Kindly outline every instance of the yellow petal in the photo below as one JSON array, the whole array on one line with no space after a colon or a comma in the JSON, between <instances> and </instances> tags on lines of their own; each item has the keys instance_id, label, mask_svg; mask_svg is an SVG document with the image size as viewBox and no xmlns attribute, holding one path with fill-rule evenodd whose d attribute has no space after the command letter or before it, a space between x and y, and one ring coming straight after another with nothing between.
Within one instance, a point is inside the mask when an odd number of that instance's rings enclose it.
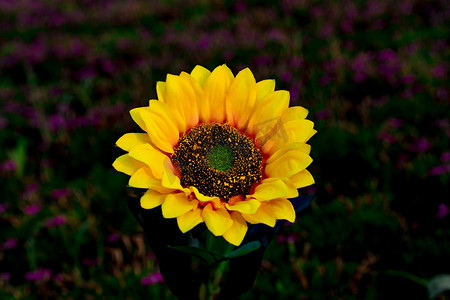
<instances>
[{"instance_id":1,"label":"yellow petal","mask_svg":"<svg viewBox=\"0 0 450 300\"><path fill-rule=\"evenodd\" d=\"M167 156L147 143L148 144L142 144L135 147L130 151L129 155L135 159L144 163L149 166L155 178L161 179L163 174L164 168L163 164L165 160L169 159Z\"/></svg>"},{"instance_id":2,"label":"yellow petal","mask_svg":"<svg viewBox=\"0 0 450 300\"><path fill-rule=\"evenodd\" d=\"M317 130L313 129L305 140L306 143L312 136L314 136L317 132Z\"/></svg>"},{"instance_id":3,"label":"yellow petal","mask_svg":"<svg viewBox=\"0 0 450 300\"><path fill-rule=\"evenodd\" d=\"M249 119L251 112L253 111L256 100L256 81L251 71L247 68L238 73L232 82L226 98L226 114L228 122L233 126L237 126L239 128L244 129L244 125L246 125Z\"/></svg>"},{"instance_id":4,"label":"yellow petal","mask_svg":"<svg viewBox=\"0 0 450 300\"><path fill-rule=\"evenodd\" d=\"M180 178L176 175L175 174L175 169L170 160L171 159L168 159L163 162L163 172L161 185L166 188L175 190L184 191L186 195L190 194L190 192L188 188L183 188L181 185Z\"/></svg>"},{"instance_id":5,"label":"yellow petal","mask_svg":"<svg viewBox=\"0 0 450 300\"><path fill-rule=\"evenodd\" d=\"M206 105L210 109L209 113L209 118L202 119L205 122L215 122L222 123L225 119L225 101L226 95L233 79L233 76L230 70L225 64L214 69L213 71L207 79L203 87L204 93L204 101ZM208 117L208 115L206 115L202 117Z\"/></svg>"},{"instance_id":6,"label":"yellow petal","mask_svg":"<svg viewBox=\"0 0 450 300\"><path fill-rule=\"evenodd\" d=\"M216 236L221 236L232 226L233 222L226 208L222 207L218 209L214 210L211 204L207 204L203 209L202 213L202 217L208 229Z\"/></svg>"},{"instance_id":7,"label":"yellow petal","mask_svg":"<svg viewBox=\"0 0 450 300\"><path fill-rule=\"evenodd\" d=\"M255 110L249 122L248 126L248 130L249 134L253 134L255 132L262 134L265 130L267 134L280 124L280 117L284 111L288 108L290 99L289 92L284 90L280 90L268 94L256 104Z\"/></svg>"},{"instance_id":8,"label":"yellow petal","mask_svg":"<svg viewBox=\"0 0 450 300\"><path fill-rule=\"evenodd\" d=\"M196 107L198 115L197 121L198 120L204 120L205 115L209 116L209 104L205 102L204 96L204 92L202 86L200 86L199 82L195 79L190 74L183 72L181 72L180 77L184 79L185 81L189 82L191 86L194 91L196 98ZM189 121L188 124L193 123L193 122ZM189 125L186 130L190 129Z\"/></svg>"},{"instance_id":9,"label":"yellow petal","mask_svg":"<svg viewBox=\"0 0 450 300\"><path fill-rule=\"evenodd\" d=\"M174 218L184 214L197 207L199 201L195 200L189 200L184 193L179 193L175 194L168 194L162 206L162 213L164 218Z\"/></svg>"},{"instance_id":10,"label":"yellow petal","mask_svg":"<svg viewBox=\"0 0 450 300\"><path fill-rule=\"evenodd\" d=\"M173 122L169 112L168 107L166 103L159 101L155 100L151 102L150 110L144 110L140 111L141 118L144 120L146 128L152 144L159 148L161 150L168 153L174 153L173 147L177 144L179 137L179 132L177 128Z\"/></svg>"},{"instance_id":11,"label":"yellow petal","mask_svg":"<svg viewBox=\"0 0 450 300\"><path fill-rule=\"evenodd\" d=\"M151 142L150 141L148 134L144 133L127 133L117 140L116 145L122 149L126 151L129 151L136 146L147 143Z\"/></svg>"},{"instance_id":12,"label":"yellow petal","mask_svg":"<svg viewBox=\"0 0 450 300\"><path fill-rule=\"evenodd\" d=\"M276 160L266 165L265 172L268 177L277 178L282 178L289 177L305 169L312 163L312 158L308 155L297 149L285 151L281 149L277 151L283 151Z\"/></svg>"},{"instance_id":13,"label":"yellow petal","mask_svg":"<svg viewBox=\"0 0 450 300\"><path fill-rule=\"evenodd\" d=\"M275 80L273 79L266 79L268 80L263 80L256 83L256 94L257 102L263 98L268 94L274 91L275 87Z\"/></svg>"},{"instance_id":14,"label":"yellow petal","mask_svg":"<svg viewBox=\"0 0 450 300\"><path fill-rule=\"evenodd\" d=\"M142 162L138 161L133 158L128 154L124 154L116 159L112 165L117 171L122 172L128 175L132 175L134 173L139 169L145 166Z\"/></svg>"},{"instance_id":15,"label":"yellow petal","mask_svg":"<svg viewBox=\"0 0 450 300\"><path fill-rule=\"evenodd\" d=\"M313 131L316 131L313 128L314 124L312 121L304 119L297 119L286 121L280 119L275 129L269 132L265 131L256 131L256 138L259 145L262 145L262 149L264 153L271 154L275 152L282 147L290 143L298 143L296 142L304 143L313 135Z\"/></svg>"},{"instance_id":16,"label":"yellow petal","mask_svg":"<svg viewBox=\"0 0 450 300\"><path fill-rule=\"evenodd\" d=\"M274 227L276 222L276 218L275 218L270 205L265 203L261 203L261 205L258 209L258 211L254 214L242 214L242 215L246 221L252 224L256 224L261 223L265 224L271 227Z\"/></svg>"},{"instance_id":17,"label":"yellow petal","mask_svg":"<svg viewBox=\"0 0 450 300\"><path fill-rule=\"evenodd\" d=\"M289 179L286 178L283 180L286 185L288 189L288 192L286 196L284 197L289 198L294 198L298 196L299 195L298 188L292 183L291 183Z\"/></svg>"},{"instance_id":18,"label":"yellow petal","mask_svg":"<svg viewBox=\"0 0 450 300\"><path fill-rule=\"evenodd\" d=\"M213 208L219 208L221 203L221 201L219 197L212 197L203 195L196 187L192 186L191 185L190 189L195 195L199 202L204 206L205 206L209 203L213 204Z\"/></svg>"},{"instance_id":19,"label":"yellow petal","mask_svg":"<svg viewBox=\"0 0 450 300\"><path fill-rule=\"evenodd\" d=\"M247 224L245 220L241 215L240 213L236 212L231 212L231 218L233 222L232 226L223 234L223 238L233 245L238 246L241 244L244 238L247 231Z\"/></svg>"},{"instance_id":20,"label":"yellow petal","mask_svg":"<svg viewBox=\"0 0 450 300\"><path fill-rule=\"evenodd\" d=\"M285 183L281 180L265 179L258 186L257 185L253 194L248 196L249 197L254 198L260 201L266 201L278 198L287 196L289 191Z\"/></svg>"},{"instance_id":21,"label":"yellow petal","mask_svg":"<svg viewBox=\"0 0 450 300\"><path fill-rule=\"evenodd\" d=\"M292 223L295 222L295 218L296 216L294 208L292 204L289 200L285 199L276 199L270 201L269 204L273 213L274 217L277 219L283 219L287 220Z\"/></svg>"},{"instance_id":22,"label":"yellow petal","mask_svg":"<svg viewBox=\"0 0 450 300\"><path fill-rule=\"evenodd\" d=\"M167 194L158 192L153 190L147 190L145 194L141 197L140 202L142 208L147 209L151 209L156 207L162 204L166 198Z\"/></svg>"},{"instance_id":23,"label":"yellow petal","mask_svg":"<svg viewBox=\"0 0 450 300\"><path fill-rule=\"evenodd\" d=\"M182 77L169 74L166 81L165 88L165 101L170 108L171 117L175 119L178 128L180 132L184 133L187 128L191 128L198 123L197 96L189 80Z\"/></svg>"},{"instance_id":24,"label":"yellow petal","mask_svg":"<svg viewBox=\"0 0 450 300\"><path fill-rule=\"evenodd\" d=\"M203 86L209 76L210 76L211 72L207 69L199 65L195 66L191 73L191 76L201 85L199 86Z\"/></svg>"},{"instance_id":25,"label":"yellow petal","mask_svg":"<svg viewBox=\"0 0 450 300\"><path fill-rule=\"evenodd\" d=\"M173 191L173 189L169 189L161 185L161 180L156 179L151 172L151 170L147 167L143 167L132 174L129 181L129 186L139 188L143 188L155 190L161 193L169 193Z\"/></svg>"},{"instance_id":26,"label":"yellow petal","mask_svg":"<svg viewBox=\"0 0 450 300\"><path fill-rule=\"evenodd\" d=\"M297 173L290 177L290 180L292 183L296 188L300 188L304 187L309 186L315 183L315 181L311 174L308 170L304 169L306 170L300 171L302 172Z\"/></svg>"},{"instance_id":27,"label":"yellow petal","mask_svg":"<svg viewBox=\"0 0 450 300\"><path fill-rule=\"evenodd\" d=\"M156 85L157 95L159 101L165 102L165 95L166 83L161 81L158 81Z\"/></svg>"},{"instance_id":28,"label":"yellow petal","mask_svg":"<svg viewBox=\"0 0 450 300\"><path fill-rule=\"evenodd\" d=\"M296 142L294 143L290 143L278 148L281 151L276 151L276 152L270 155L266 161L266 164L269 164L278 159L282 155L288 151L292 151L291 150L303 152L304 154L309 155L311 147L310 145L300 142Z\"/></svg>"},{"instance_id":29,"label":"yellow petal","mask_svg":"<svg viewBox=\"0 0 450 300\"><path fill-rule=\"evenodd\" d=\"M289 107L285 112L284 110L282 117L283 121L288 122L286 121L297 119L304 119L306 118L308 114L308 110L306 108L299 106L292 106L294 107Z\"/></svg>"},{"instance_id":30,"label":"yellow petal","mask_svg":"<svg viewBox=\"0 0 450 300\"><path fill-rule=\"evenodd\" d=\"M190 230L200 223L204 222L203 221L202 216L202 209L198 208L195 209L190 211L186 213L177 217L177 222L180 229L183 233L184 233Z\"/></svg>"},{"instance_id":31,"label":"yellow petal","mask_svg":"<svg viewBox=\"0 0 450 300\"><path fill-rule=\"evenodd\" d=\"M138 126L142 129L147 132L147 128L145 123L141 115L141 112L150 110L150 108L148 107L139 107L133 109L129 112L132 118Z\"/></svg>"},{"instance_id":32,"label":"yellow petal","mask_svg":"<svg viewBox=\"0 0 450 300\"><path fill-rule=\"evenodd\" d=\"M225 203L226 208L230 211L236 211L242 213L251 214L255 213L261 204L260 201L253 199L249 199L247 200L239 201L232 205L226 204Z\"/></svg>"}]
</instances>

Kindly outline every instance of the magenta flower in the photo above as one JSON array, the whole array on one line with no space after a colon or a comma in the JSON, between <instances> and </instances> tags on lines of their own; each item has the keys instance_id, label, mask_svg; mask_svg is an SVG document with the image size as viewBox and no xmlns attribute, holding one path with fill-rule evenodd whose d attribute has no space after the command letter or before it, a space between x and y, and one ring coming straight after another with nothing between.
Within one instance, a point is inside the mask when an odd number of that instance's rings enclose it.
<instances>
[{"instance_id":1,"label":"magenta flower","mask_svg":"<svg viewBox=\"0 0 450 300\"><path fill-rule=\"evenodd\" d=\"M419 138L411 145L410 150L412 151L422 153L420 152L425 152L431 148L432 146L432 144L425 138Z\"/></svg>"},{"instance_id":2,"label":"magenta flower","mask_svg":"<svg viewBox=\"0 0 450 300\"><path fill-rule=\"evenodd\" d=\"M437 66L432 69L432 76L436 78L441 78L445 76L448 70L447 66L443 64L438 66Z\"/></svg>"},{"instance_id":3,"label":"magenta flower","mask_svg":"<svg viewBox=\"0 0 450 300\"><path fill-rule=\"evenodd\" d=\"M432 168L429 172L430 176L431 175L437 176L445 174L450 173L450 165L440 165Z\"/></svg>"},{"instance_id":4,"label":"magenta flower","mask_svg":"<svg viewBox=\"0 0 450 300\"><path fill-rule=\"evenodd\" d=\"M395 118L391 118L390 120L389 118L388 125L392 128L398 128L402 126L403 125L403 121L401 119Z\"/></svg>"},{"instance_id":5,"label":"magenta flower","mask_svg":"<svg viewBox=\"0 0 450 300\"><path fill-rule=\"evenodd\" d=\"M11 273L7 272L1 272L0 275L0 280L6 281L10 280L11 277Z\"/></svg>"},{"instance_id":6,"label":"magenta flower","mask_svg":"<svg viewBox=\"0 0 450 300\"><path fill-rule=\"evenodd\" d=\"M8 209L9 206L8 203L0 203L0 214L4 212Z\"/></svg>"},{"instance_id":7,"label":"magenta flower","mask_svg":"<svg viewBox=\"0 0 450 300\"><path fill-rule=\"evenodd\" d=\"M438 206L438 210L437 217L443 219L449 214L450 214L450 210L449 206L443 203L442 203Z\"/></svg>"},{"instance_id":8,"label":"magenta flower","mask_svg":"<svg viewBox=\"0 0 450 300\"><path fill-rule=\"evenodd\" d=\"M141 284L144 285L155 285L155 284L164 282L164 280L160 272L153 272L155 273L151 273L146 276L141 278Z\"/></svg>"},{"instance_id":9,"label":"magenta flower","mask_svg":"<svg viewBox=\"0 0 450 300\"><path fill-rule=\"evenodd\" d=\"M331 117L331 112L330 110L326 108L326 109L321 110L316 112L315 115L315 119L320 120L322 120L327 119Z\"/></svg>"},{"instance_id":10,"label":"magenta flower","mask_svg":"<svg viewBox=\"0 0 450 300\"><path fill-rule=\"evenodd\" d=\"M70 195L71 191L69 188L62 188L60 189L55 189L51 192L51 196L54 198L59 199L59 198L68 197Z\"/></svg>"},{"instance_id":11,"label":"magenta flower","mask_svg":"<svg viewBox=\"0 0 450 300\"><path fill-rule=\"evenodd\" d=\"M85 265L90 267L99 265L100 263L100 262L99 258L83 258L81 262Z\"/></svg>"},{"instance_id":12,"label":"magenta flower","mask_svg":"<svg viewBox=\"0 0 450 300\"><path fill-rule=\"evenodd\" d=\"M13 160L7 160L0 163L0 172L16 171L17 165L15 161Z\"/></svg>"},{"instance_id":13,"label":"magenta flower","mask_svg":"<svg viewBox=\"0 0 450 300\"><path fill-rule=\"evenodd\" d=\"M32 205L25 206L23 210L26 215L34 215L40 212L42 208L41 205L37 204L30 204Z\"/></svg>"},{"instance_id":14,"label":"magenta flower","mask_svg":"<svg viewBox=\"0 0 450 300\"><path fill-rule=\"evenodd\" d=\"M9 238L4 242L1 244L0 245L0 251L13 249L17 247L18 245L18 240L15 238L11 238L13 237Z\"/></svg>"},{"instance_id":15,"label":"magenta flower","mask_svg":"<svg viewBox=\"0 0 450 300\"><path fill-rule=\"evenodd\" d=\"M107 241L111 243L113 243L119 241L120 237L120 235L116 233L111 233L113 234L108 235L106 238Z\"/></svg>"},{"instance_id":16,"label":"magenta flower","mask_svg":"<svg viewBox=\"0 0 450 300\"><path fill-rule=\"evenodd\" d=\"M66 222L67 221L66 216L62 215L58 215L52 218L46 219L44 222L44 226L48 228L50 227L54 227L64 225Z\"/></svg>"},{"instance_id":17,"label":"magenta flower","mask_svg":"<svg viewBox=\"0 0 450 300\"><path fill-rule=\"evenodd\" d=\"M443 162L447 162L450 161L450 152L445 152L440 156L440 160Z\"/></svg>"},{"instance_id":18,"label":"magenta flower","mask_svg":"<svg viewBox=\"0 0 450 300\"><path fill-rule=\"evenodd\" d=\"M30 281L37 282L50 280L52 273L50 269L46 269L42 268L34 271L27 272L24 277L25 277L25 280Z\"/></svg>"}]
</instances>

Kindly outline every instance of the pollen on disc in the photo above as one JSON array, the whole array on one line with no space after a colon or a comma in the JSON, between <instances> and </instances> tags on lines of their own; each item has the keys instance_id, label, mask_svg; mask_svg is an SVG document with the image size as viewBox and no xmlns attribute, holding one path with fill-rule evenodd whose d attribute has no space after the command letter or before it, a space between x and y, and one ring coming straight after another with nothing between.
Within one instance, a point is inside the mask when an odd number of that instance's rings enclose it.
<instances>
[{"instance_id":1,"label":"pollen on disc","mask_svg":"<svg viewBox=\"0 0 450 300\"><path fill-rule=\"evenodd\" d=\"M210 124L203 124L193 128L186 134L181 137L171 160L179 166L181 174L181 184L184 186L194 186L203 194L207 196L217 196L227 201L231 196L248 194L253 183L258 182L261 178L262 161L260 152L251 139L244 135L234 128L226 124L221 124L214 123Z\"/></svg>"}]
</instances>

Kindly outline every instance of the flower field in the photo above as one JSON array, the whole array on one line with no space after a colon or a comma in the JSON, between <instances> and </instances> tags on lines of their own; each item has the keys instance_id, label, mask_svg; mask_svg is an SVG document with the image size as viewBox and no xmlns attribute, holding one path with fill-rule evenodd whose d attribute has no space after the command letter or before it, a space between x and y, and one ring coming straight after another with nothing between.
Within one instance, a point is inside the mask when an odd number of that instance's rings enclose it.
<instances>
[{"instance_id":1,"label":"flower field","mask_svg":"<svg viewBox=\"0 0 450 300\"><path fill-rule=\"evenodd\" d=\"M159 265L138 223L127 207L129 176L116 172L111 164L124 152L114 144L126 132L141 132L128 113L131 109L147 105L149 99L157 99L156 82L166 80L166 73L179 74L201 65L211 70L225 63L235 74L248 66L257 80L276 79L276 89L290 91L290 104L306 107L318 133L310 139L312 163L308 168L316 181L316 185L300 190L303 195L316 194L311 205L297 216L296 223L284 226L266 250L263 262L253 288L242 295L244 299L449 299L450 286L436 276L450 273L450 41L450 3L443 0L416 0L320 1L304 0L262 1L167 1L72 0L64 1L0 0L0 261L0 299L174 299L159 271Z\"/></svg>"}]
</instances>

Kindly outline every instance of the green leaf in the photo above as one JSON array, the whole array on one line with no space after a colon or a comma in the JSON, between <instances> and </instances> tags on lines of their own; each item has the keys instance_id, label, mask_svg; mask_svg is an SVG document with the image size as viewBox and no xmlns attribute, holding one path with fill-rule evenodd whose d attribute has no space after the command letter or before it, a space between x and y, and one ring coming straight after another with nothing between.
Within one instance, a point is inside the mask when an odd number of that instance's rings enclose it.
<instances>
[{"instance_id":1,"label":"green leaf","mask_svg":"<svg viewBox=\"0 0 450 300\"><path fill-rule=\"evenodd\" d=\"M197 247L189 246L169 246L169 247L181 252L192 255L200 259L200 261L209 266L210 266L216 263L226 260L227 258L218 253L210 251L206 249Z\"/></svg>"},{"instance_id":2,"label":"green leaf","mask_svg":"<svg viewBox=\"0 0 450 300\"><path fill-rule=\"evenodd\" d=\"M432 299L442 294L446 291L450 291L450 275L448 274L443 274L434 277L428 282L427 286L429 297L429 299Z\"/></svg>"},{"instance_id":3,"label":"green leaf","mask_svg":"<svg viewBox=\"0 0 450 300\"><path fill-rule=\"evenodd\" d=\"M258 241L252 241L240 247L225 255L226 258L230 259L238 257L243 256L256 250L260 248L261 247L261 243Z\"/></svg>"},{"instance_id":4,"label":"green leaf","mask_svg":"<svg viewBox=\"0 0 450 300\"><path fill-rule=\"evenodd\" d=\"M17 142L16 146L9 154L10 159L14 161L17 165L16 173L19 178L23 176L27 155L27 140L23 138L20 138Z\"/></svg>"}]
</instances>

